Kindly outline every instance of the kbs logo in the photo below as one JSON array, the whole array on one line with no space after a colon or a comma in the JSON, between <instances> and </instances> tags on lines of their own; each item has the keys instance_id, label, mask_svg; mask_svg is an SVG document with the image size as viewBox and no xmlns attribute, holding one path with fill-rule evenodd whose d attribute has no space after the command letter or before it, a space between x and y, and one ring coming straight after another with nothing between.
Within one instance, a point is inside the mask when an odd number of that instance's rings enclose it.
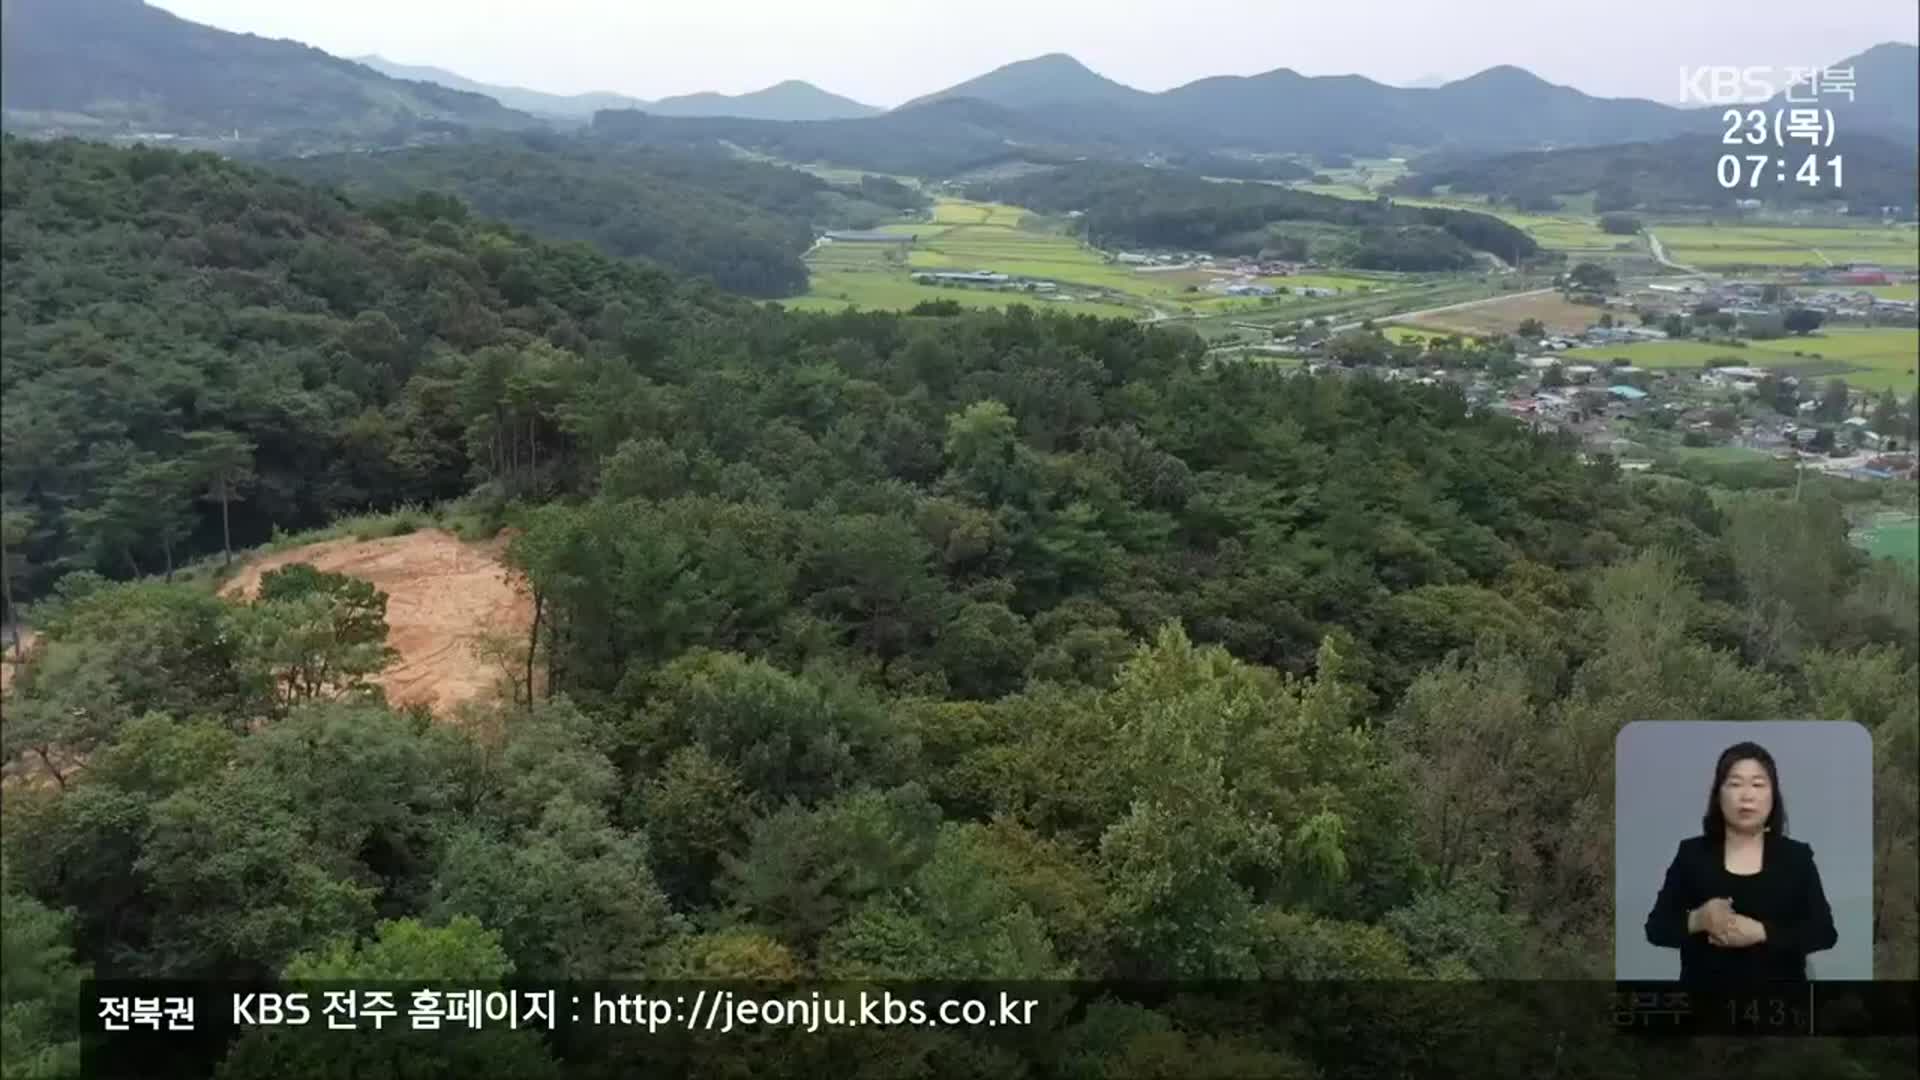
<instances>
[{"instance_id":1,"label":"kbs logo","mask_svg":"<svg viewBox=\"0 0 1920 1080\"><path fill-rule=\"evenodd\" d=\"M1788 101L1803 104L1819 100L1822 96L1854 99L1854 72L1852 67L1834 68L1713 65L1680 68L1680 104L1728 105L1764 103L1784 93Z\"/></svg>"},{"instance_id":2,"label":"kbs logo","mask_svg":"<svg viewBox=\"0 0 1920 1080\"><path fill-rule=\"evenodd\" d=\"M287 993L262 992L258 993L235 993L232 999L233 1022L237 1026L302 1026L309 1022L312 1016L305 992Z\"/></svg>"},{"instance_id":3,"label":"kbs logo","mask_svg":"<svg viewBox=\"0 0 1920 1080\"><path fill-rule=\"evenodd\" d=\"M1778 91L1773 82L1775 69L1762 66L1739 67L1722 65L1681 69L1681 103L1686 104L1707 104L1711 105L1764 103L1772 99Z\"/></svg>"}]
</instances>

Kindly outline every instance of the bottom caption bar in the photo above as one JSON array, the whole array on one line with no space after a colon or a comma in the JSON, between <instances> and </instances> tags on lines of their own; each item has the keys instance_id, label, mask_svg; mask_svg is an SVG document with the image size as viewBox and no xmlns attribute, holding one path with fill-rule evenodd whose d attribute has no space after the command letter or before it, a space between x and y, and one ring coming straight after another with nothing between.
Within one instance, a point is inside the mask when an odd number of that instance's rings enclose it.
<instances>
[{"instance_id":1,"label":"bottom caption bar","mask_svg":"<svg viewBox=\"0 0 1920 1080\"><path fill-rule=\"evenodd\" d=\"M1231 1075L1313 1075L1329 1080L1395 1075L1480 1078L1491 1073L1544 1075L1569 1057L1658 1063L1677 1077L1670 1051L1692 1040L1765 1036L1847 1039L1914 1037L1914 982L1836 982L1701 988L1667 982L1351 982L766 984L730 982L516 983L479 986L332 983L267 985L103 981L84 984L79 1003L81 1076L171 1080L176 1077L477 1077L753 1075L771 1077L832 1075L849 1061L882 1062L873 1075L923 1075L929 1061L970 1059L983 1075L1127 1077L1156 1061L1214 1056Z\"/></svg>"}]
</instances>

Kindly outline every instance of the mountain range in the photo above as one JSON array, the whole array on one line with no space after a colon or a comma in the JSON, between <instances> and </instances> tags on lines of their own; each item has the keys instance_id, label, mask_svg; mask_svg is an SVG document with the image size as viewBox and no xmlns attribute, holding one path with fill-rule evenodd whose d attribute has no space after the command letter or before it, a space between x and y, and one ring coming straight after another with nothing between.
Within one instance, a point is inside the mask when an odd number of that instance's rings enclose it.
<instances>
[{"instance_id":1,"label":"mountain range","mask_svg":"<svg viewBox=\"0 0 1920 1080\"><path fill-rule=\"evenodd\" d=\"M1705 132L1716 124L1720 110L1679 108L1646 100L1601 98L1551 83L1517 66L1499 66L1439 85L1395 87L1359 75L1309 76L1284 68L1249 76L1212 76L1156 93L1134 89L1094 72L1070 56L1055 53L1010 64L909 103L905 108L960 98L983 100L1009 109L1078 118L1098 131L1183 132L1185 140L1255 151L1320 149L1352 153L1376 153L1394 147L1506 150L1614 143ZM1851 113L1854 126L1911 134L1915 124L1912 92L1917 54L1914 46L1887 44L1836 65L1857 67L1862 97Z\"/></svg>"},{"instance_id":2,"label":"mountain range","mask_svg":"<svg viewBox=\"0 0 1920 1080\"><path fill-rule=\"evenodd\" d=\"M738 95L701 92L649 101L611 92L558 95L530 89L477 82L440 67L403 65L376 55L359 57L356 61L392 78L437 84L444 87L491 96L505 106L557 121L585 123L595 112L606 109L637 109L664 116L725 116L778 121L809 121L857 118L875 115L884 110L831 93L804 81L789 80L755 91Z\"/></svg>"},{"instance_id":3,"label":"mountain range","mask_svg":"<svg viewBox=\"0 0 1920 1080\"><path fill-rule=\"evenodd\" d=\"M338 148L402 144L467 129L527 130L587 125L644 143L719 143L878 170L952 168L1009 156L1035 160L1107 155L1140 159L1283 153L1374 155L1412 151L1513 152L1711 135L1722 128L1720 108L1684 109L1644 100L1599 98L1506 65L1436 86L1394 87L1359 75L1307 76L1285 67L1250 76L1212 76L1154 94L1128 87L1059 52L1013 63L884 112L795 80L737 97L703 92L649 102L616 94L560 95L481 83L443 69L408 67L373 56L354 63L295 42L231 33L186 21L137 0L4 0L4 51L0 97L9 129L118 133L163 132L257 136L322 133ZM1833 105L1840 130L1883 133L1907 145L1917 141L1916 80L1920 48L1887 43L1833 64L1856 69L1856 100ZM328 139L296 140L295 153L329 147Z\"/></svg>"},{"instance_id":4,"label":"mountain range","mask_svg":"<svg viewBox=\"0 0 1920 1080\"><path fill-rule=\"evenodd\" d=\"M597 110L607 109L647 108L648 103L640 99L612 92L593 92L571 95L554 94L520 87L481 83L440 67L401 64L376 55L356 57L355 62L393 79L430 84L470 93L485 95L510 108L549 119L577 119L584 122Z\"/></svg>"}]
</instances>

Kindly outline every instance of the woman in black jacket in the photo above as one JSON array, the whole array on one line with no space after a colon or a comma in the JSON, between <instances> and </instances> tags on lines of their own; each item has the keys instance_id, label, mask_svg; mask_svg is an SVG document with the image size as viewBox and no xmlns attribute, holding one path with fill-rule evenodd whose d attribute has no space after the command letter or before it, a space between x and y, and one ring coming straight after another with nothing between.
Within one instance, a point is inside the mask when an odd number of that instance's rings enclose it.
<instances>
[{"instance_id":1,"label":"woman in black jacket","mask_svg":"<svg viewBox=\"0 0 1920 1080\"><path fill-rule=\"evenodd\" d=\"M1723 752L1717 764L1701 835L1681 841L1645 926L1649 943L1681 950L1681 982L1702 985L1807 980L1806 956L1835 946L1837 934L1810 846L1787 837L1787 811L1773 757L1756 743L1741 742Z\"/></svg>"}]
</instances>

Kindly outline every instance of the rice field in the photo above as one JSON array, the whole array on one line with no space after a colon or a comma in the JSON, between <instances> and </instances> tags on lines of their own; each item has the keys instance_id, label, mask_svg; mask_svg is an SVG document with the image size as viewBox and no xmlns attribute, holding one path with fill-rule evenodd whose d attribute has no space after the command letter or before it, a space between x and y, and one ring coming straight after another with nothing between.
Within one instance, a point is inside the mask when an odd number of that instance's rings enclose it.
<instances>
[{"instance_id":1,"label":"rice field","mask_svg":"<svg viewBox=\"0 0 1920 1080\"><path fill-rule=\"evenodd\" d=\"M1703 268L1743 266L1776 266L1807 268L1858 262L1910 268L1920 264L1920 235L1910 228L1894 227L1861 228L1734 226L1656 226L1656 231L1670 258L1679 263Z\"/></svg>"},{"instance_id":2,"label":"rice field","mask_svg":"<svg viewBox=\"0 0 1920 1080\"><path fill-rule=\"evenodd\" d=\"M852 306L882 310L902 310L930 300L951 300L968 307L1001 308L1016 304L1110 317L1139 317L1145 306L1091 295L1131 276L1124 270L1106 265L1100 255L1068 236L1021 229L1025 211L1013 206L944 199L936 201L930 221L893 223L882 230L902 236L903 244L823 244L809 254L810 288L806 295L781 302L794 310L837 310ZM908 275L917 270L986 270L1056 281L1069 299L1051 299L1034 294L967 287L919 284Z\"/></svg>"},{"instance_id":3,"label":"rice field","mask_svg":"<svg viewBox=\"0 0 1920 1080\"><path fill-rule=\"evenodd\" d=\"M1014 302L1104 316L1138 316L1153 312L1202 315L1264 310L1309 299L1290 294L1264 298L1227 297L1206 288L1225 275L1197 269L1144 270L1115 262L1070 235L1028 227L1030 214L1020 207L943 198L936 203L929 221L889 223L881 231L900 236L903 243L828 243L808 255L811 283L807 295L782 302L796 310L834 310L853 305L871 309L907 309L927 299L950 299L973 307L1002 307ZM1053 282L1070 301L1052 300L1038 294L915 283L909 275L918 271L969 271L973 269ZM1258 279L1273 288L1327 287L1345 295L1365 290L1384 291L1404 284L1399 278L1328 272Z\"/></svg>"},{"instance_id":4,"label":"rice field","mask_svg":"<svg viewBox=\"0 0 1920 1080\"><path fill-rule=\"evenodd\" d=\"M1566 355L1588 359L1626 358L1638 366L1650 368L1698 368L1710 360L1735 356L1741 364L1775 369L1807 377L1841 377L1854 387L1871 390L1894 389L1903 394L1914 393L1920 380L1920 331L1896 328L1836 329L1802 337L1750 342L1745 348L1695 341L1658 341L1570 350Z\"/></svg>"}]
</instances>

